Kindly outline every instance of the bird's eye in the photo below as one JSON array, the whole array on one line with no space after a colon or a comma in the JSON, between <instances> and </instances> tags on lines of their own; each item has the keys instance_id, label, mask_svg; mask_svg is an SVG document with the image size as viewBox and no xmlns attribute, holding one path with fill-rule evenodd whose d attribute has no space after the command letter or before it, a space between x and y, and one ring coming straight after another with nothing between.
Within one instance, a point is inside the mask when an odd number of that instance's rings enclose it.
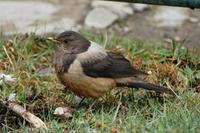
<instances>
[{"instance_id":1,"label":"bird's eye","mask_svg":"<svg viewBox=\"0 0 200 133\"><path fill-rule=\"evenodd\" d=\"M68 43L68 40L64 40L65 43Z\"/></svg>"}]
</instances>

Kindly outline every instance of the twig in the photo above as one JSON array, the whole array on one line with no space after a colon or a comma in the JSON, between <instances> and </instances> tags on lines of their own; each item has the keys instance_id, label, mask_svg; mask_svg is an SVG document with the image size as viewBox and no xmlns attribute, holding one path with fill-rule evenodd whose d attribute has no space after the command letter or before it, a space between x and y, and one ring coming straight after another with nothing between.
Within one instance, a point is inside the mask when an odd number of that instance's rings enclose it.
<instances>
[{"instance_id":1,"label":"twig","mask_svg":"<svg viewBox=\"0 0 200 133\"><path fill-rule=\"evenodd\" d=\"M10 110L11 110L16 113L27 121L35 128L40 128L47 129L47 128L44 122L39 118L30 112L28 111L23 107L15 102L15 94L11 93L8 98L7 97L4 101L1 97L0 99L0 103L4 106Z\"/></svg>"}]
</instances>

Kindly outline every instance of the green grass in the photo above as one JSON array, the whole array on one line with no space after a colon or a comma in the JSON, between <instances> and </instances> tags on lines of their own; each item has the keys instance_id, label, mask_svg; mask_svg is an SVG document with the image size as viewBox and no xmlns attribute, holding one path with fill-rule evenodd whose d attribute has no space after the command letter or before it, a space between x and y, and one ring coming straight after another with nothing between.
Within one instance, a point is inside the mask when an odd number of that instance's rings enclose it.
<instances>
[{"instance_id":1,"label":"green grass","mask_svg":"<svg viewBox=\"0 0 200 133\"><path fill-rule=\"evenodd\" d=\"M158 83L165 86L173 88L180 93L178 97L173 98L168 96L158 95L148 91L143 90L127 89L124 88L113 91L102 99L98 99L94 102L92 99L88 99L79 107L75 109L72 120L64 120L53 115L54 109L59 106L71 106L74 95L69 92L64 92L63 87L58 81L54 72L47 73L42 75L38 73L38 69L47 68L53 69L52 64L53 47L50 43L38 38L33 34L27 37L15 36L10 41L6 40L2 37L0 39L0 71L8 74L12 74L18 79L13 83L4 83L0 89L0 97L5 97L13 92L17 92L17 101L41 118L47 125L50 132L62 132L66 131L77 132L154 132L176 132L200 132L200 95L194 92L194 86L196 79L200 78L200 57L192 52L186 49L174 42L168 47L158 44L133 40L128 39L113 35L105 36L101 34L92 35L92 33L82 32L87 38L99 43L108 49L119 48L115 51L122 52L131 61L136 68L148 71L152 71L152 74L145 79L151 82ZM14 131L23 132L28 132L28 124L24 120L20 118L11 111L1 108L0 111L0 132ZM92 107L89 106L94 103Z\"/></svg>"}]
</instances>

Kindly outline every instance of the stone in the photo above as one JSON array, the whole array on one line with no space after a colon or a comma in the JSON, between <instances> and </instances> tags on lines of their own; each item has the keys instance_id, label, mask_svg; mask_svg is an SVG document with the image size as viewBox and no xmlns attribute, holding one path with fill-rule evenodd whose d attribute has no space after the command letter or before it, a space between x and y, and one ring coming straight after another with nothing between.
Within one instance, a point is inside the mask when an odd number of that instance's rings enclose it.
<instances>
[{"instance_id":1,"label":"stone","mask_svg":"<svg viewBox=\"0 0 200 133\"><path fill-rule=\"evenodd\" d=\"M116 2L106 1L102 1L96 0L92 2L92 7L96 8L97 7L103 7L113 12L114 13L116 13L120 18L124 18L128 16L128 15L132 15L134 13L132 8L131 8L130 4L121 2Z\"/></svg>"},{"instance_id":2,"label":"stone","mask_svg":"<svg viewBox=\"0 0 200 133\"><path fill-rule=\"evenodd\" d=\"M93 5L91 6L95 8L96 7L102 6L106 7L117 6L121 8L122 7L129 6L129 3L119 2L105 1L97 0L93 0L91 5Z\"/></svg>"},{"instance_id":3,"label":"stone","mask_svg":"<svg viewBox=\"0 0 200 133\"><path fill-rule=\"evenodd\" d=\"M138 12L142 12L150 7L148 6L150 5L144 4L133 4L133 7L134 11Z\"/></svg>"},{"instance_id":4,"label":"stone","mask_svg":"<svg viewBox=\"0 0 200 133\"><path fill-rule=\"evenodd\" d=\"M72 114L73 110L71 108L67 107L57 107L54 112L54 115L56 115L64 119L69 119L73 117Z\"/></svg>"},{"instance_id":5,"label":"stone","mask_svg":"<svg viewBox=\"0 0 200 133\"><path fill-rule=\"evenodd\" d=\"M175 41L180 42L181 41L181 37L179 36L175 36L174 39Z\"/></svg>"},{"instance_id":6,"label":"stone","mask_svg":"<svg viewBox=\"0 0 200 133\"><path fill-rule=\"evenodd\" d=\"M7 96L7 101L11 102L15 102L16 100L16 95L18 94L14 93L10 93L8 97Z\"/></svg>"},{"instance_id":7,"label":"stone","mask_svg":"<svg viewBox=\"0 0 200 133\"><path fill-rule=\"evenodd\" d=\"M76 25L75 21L72 19L67 18L63 18L63 19L56 21L45 22L39 21L32 25L30 25L19 29L16 31L23 34L27 33L31 33L34 32L35 34L40 35L48 33L60 33L67 30L72 30L76 31L80 29L76 26ZM4 35L13 35L11 34L16 33L15 29L14 31L12 31L4 32Z\"/></svg>"},{"instance_id":8,"label":"stone","mask_svg":"<svg viewBox=\"0 0 200 133\"><path fill-rule=\"evenodd\" d=\"M8 31L20 29L32 24L36 21L41 20L49 20L52 14L56 12L58 9L59 8L50 3L45 2L33 1L0 1L0 8L2 13L0 15L0 26L4 28L0 30L4 30Z\"/></svg>"},{"instance_id":9,"label":"stone","mask_svg":"<svg viewBox=\"0 0 200 133\"><path fill-rule=\"evenodd\" d=\"M2 85L4 81L5 82L13 82L17 79L15 77L14 79L12 75L8 75L3 73L0 73L0 85Z\"/></svg>"},{"instance_id":10,"label":"stone","mask_svg":"<svg viewBox=\"0 0 200 133\"><path fill-rule=\"evenodd\" d=\"M60 20L47 23L46 22L42 23L39 23L35 25L33 25L23 29L23 30L20 32L25 33L36 32L34 33L41 35L39 34L48 33L60 33L67 30L76 30L75 25L75 21L72 19L68 18L64 18Z\"/></svg>"},{"instance_id":11,"label":"stone","mask_svg":"<svg viewBox=\"0 0 200 133\"><path fill-rule=\"evenodd\" d=\"M97 7L95 8L88 13L85 19L85 25L89 27L92 27L102 29L106 28L116 21L119 17L115 14L109 10L105 8L101 7Z\"/></svg>"},{"instance_id":12,"label":"stone","mask_svg":"<svg viewBox=\"0 0 200 133\"><path fill-rule=\"evenodd\" d=\"M53 73L53 69L49 67L44 67L46 68L39 68L36 70L36 74L40 76L49 76Z\"/></svg>"},{"instance_id":13,"label":"stone","mask_svg":"<svg viewBox=\"0 0 200 133\"><path fill-rule=\"evenodd\" d=\"M189 22L194 23L198 23L199 21L199 19L194 17L190 17L189 20Z\"/></svg>"},{"instance_id":14,"label":"stone","mask_svg":"<svg viewBox=\"0 0 200 133\"><path fill-rule=\"evenodd\" d=\"M126 35L131 32L130 28L126 26L124 27L123 28L121 34L122 35Z\"/></svg>"},{"instance_id":15,"label":"stone","mask_svg":"<svg viewBox=\"0 0 200 133\"><path fill-rule=\"evenodd\" d=\"M188 9L181 8L175 7L160 7L156 12L154 16L153 17L154 21L156 22L156 26L161 27L170 27L174 28L175 27L179 27L183 25L181 24L185 23L183 22L189 18L188 11Z\"/></svg>"}]
</instances>

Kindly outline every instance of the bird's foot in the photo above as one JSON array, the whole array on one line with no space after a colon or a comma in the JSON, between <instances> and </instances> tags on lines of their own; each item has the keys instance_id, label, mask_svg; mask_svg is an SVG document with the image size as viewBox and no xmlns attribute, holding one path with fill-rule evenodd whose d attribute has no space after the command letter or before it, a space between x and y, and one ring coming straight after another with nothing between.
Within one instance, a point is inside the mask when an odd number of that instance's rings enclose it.
<instances>
[{"instance_id":1,"label":"bird's foot","mask_svg":"<svg viewBox=\"0 0 200 133\"><path fill-rule=\"evenodd\" d=\"M79 107L84 100L85 98L80 97L76 95L73 100L73 105L74 103L75 107Z\"/></svg>"}]
</instances>

